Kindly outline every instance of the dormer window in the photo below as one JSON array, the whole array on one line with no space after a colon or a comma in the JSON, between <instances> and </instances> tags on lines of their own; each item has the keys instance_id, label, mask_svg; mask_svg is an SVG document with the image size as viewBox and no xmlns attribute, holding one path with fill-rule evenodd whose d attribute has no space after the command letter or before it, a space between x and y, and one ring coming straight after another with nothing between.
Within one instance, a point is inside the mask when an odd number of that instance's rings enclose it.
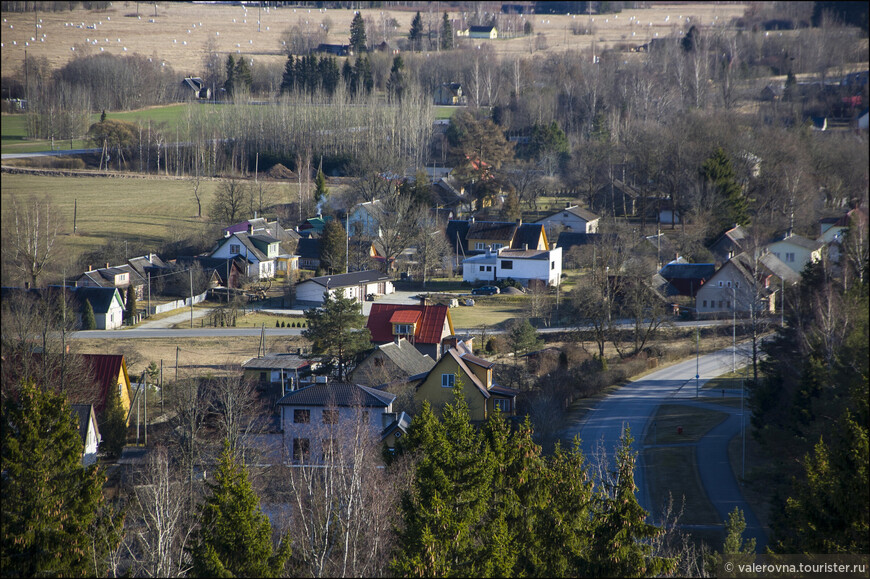
<instances>
[{"instance_id":1,"label":"dormer window","mask_svg":"<svg viewBox=\"0 0 870 579\"><path fill-rule=\"evenodd\" d=\"M414 335L414 324L394 324L393 329L394 327L394 335Z\"/></svg>"},{"instance_id":2,"label":"dormer window","mask_svg":"<svg viewBox=\"0 0 870 579\"><path fill-rule=\"evenodd\" d=\"M240 254L240 245L238 244L230 244L230 254L236 255L235 254Z\"/></svg>"}]
</instances>

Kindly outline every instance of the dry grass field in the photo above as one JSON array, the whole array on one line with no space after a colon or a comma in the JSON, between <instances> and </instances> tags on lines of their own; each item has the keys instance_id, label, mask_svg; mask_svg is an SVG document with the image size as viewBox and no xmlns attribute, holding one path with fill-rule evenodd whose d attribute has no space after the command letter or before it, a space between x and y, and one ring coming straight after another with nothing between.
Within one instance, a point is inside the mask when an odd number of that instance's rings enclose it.
<instances>
[{"instance_id":1,"label":"dry grass field","mask_svg":"<svg viewBox=\"0 0 870 579\"><path fill-rule=\"evenodd\" d=\"M109 9L102 11L77 10L36 14L2 12L2 68L4 76L23 66L25 48L29 57L46 56L53 67L60 67L74 55L107 52L115 54L136 53L160 59L181 75L199 72L207 43L213 39L214 49L223 54L240 53L258 60L283 61L281 38L283 31L296 24L317 28L327 17L331 22L328 43L347 43L353 11L300 8L261 9L258 32L258 9L239 6L206 6L187 3L164 2L154 3L139 3L139 18L136 2L115 2ZM587 50L594 44L598 51L621 44L642 44L653 38L686 31L686 22L708 26L723 26L744 12L744 4L692 3L669 4L652 2L649 8L628 10L621 13L597 16L577 15L529 15L524 17L532 20L535 34L544 34L548 51ZM491 41L462 39L469 47L488 42L500 55L528 55L535 50L529 36ZM362 10L363 15L379 21L392 16L398 23L396 37L407 36L415 8L401 10ZM431 17L436 27L442 15L436 3L419 3L425 22ZM576 36L570 31L575 24L592 27L594 34ZM463 14L452 12L450 18L461 19Z\"/></svg>"}]
</instances>

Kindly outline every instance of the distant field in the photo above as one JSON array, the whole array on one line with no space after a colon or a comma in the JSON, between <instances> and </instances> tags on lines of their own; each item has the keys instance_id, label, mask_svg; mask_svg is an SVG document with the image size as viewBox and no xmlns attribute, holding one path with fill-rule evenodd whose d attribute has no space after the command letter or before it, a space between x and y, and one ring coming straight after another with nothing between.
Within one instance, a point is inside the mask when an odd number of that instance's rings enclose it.
<instances>
[{"instance_id":1,"label":"distant field","mask_svg":"<svg viewBox=\"0 0 870 579\"><path fill-rule=\"evenodd\" d=\"M89 11L79 8L72 11L29 13L2 12L2 53L0 57L4 74L22 67L25 47L29 58L45 56L53 67L62 66L74 55L108 52L114 54L137 53L165 62L180 75L199 72L209 40L219 54L244 54L260 62L279 62L284 60L281 38L283 31L296 24L317 29L328 18L331 23L326 43L347 43L354 11L282 7L271 9L224 5L205 6L188 3L164 2L153 4L124 2L101 11ZM621 44L642 44L653 38L686 31L686 23L721 26L744 13L745 5L712 3L655 4L648 8L626 10L620 13L597 16L575 15L530 15L535 35L542 34L548 51L595 48L601 50ZM362 14L378 22L392 16L399 24L393 32L395 38L407 37L416 8L423 13L424 27L431 18L434 27L440 26L442 12L436 3L421 4L401 10L365 9ZM542 52L534 46L534 37L519 37L511 39L486 40L456 39L468 46L489 45L500 55L522 56ZM461 13L449 12L455 29L460 28ZM590 29L591 34L573 35L572 29L575 25ZM519 18L518 27L523 26L524 18Z\"/></svg>"}]
</instances>

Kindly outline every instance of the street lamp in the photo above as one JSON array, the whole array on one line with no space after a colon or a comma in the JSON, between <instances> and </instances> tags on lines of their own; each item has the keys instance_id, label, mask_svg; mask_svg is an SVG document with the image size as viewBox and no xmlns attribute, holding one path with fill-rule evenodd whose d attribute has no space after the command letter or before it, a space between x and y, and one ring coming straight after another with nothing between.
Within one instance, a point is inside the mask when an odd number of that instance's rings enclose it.
<instances>
[{"instance_id":1,"label":"street lamp","mask_svg":"<svg viewBox=\"0 0 870 579\"><path fill-rule=\"evenodd\" d=\"M736 287L732 284L731 288L732 290L732 305L731 303L732 311L732 374L736 373Z\"/></svg>"}]
</instances>

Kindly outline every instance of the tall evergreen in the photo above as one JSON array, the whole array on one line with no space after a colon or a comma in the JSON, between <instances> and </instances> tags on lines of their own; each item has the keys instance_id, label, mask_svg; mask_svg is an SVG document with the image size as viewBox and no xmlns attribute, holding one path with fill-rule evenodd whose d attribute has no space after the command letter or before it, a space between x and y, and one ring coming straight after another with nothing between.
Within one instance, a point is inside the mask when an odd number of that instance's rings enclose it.
<instances>
[{"instance_id":1,"label":"tall evergreen","mask_svg":"<svg viewBox=\"0 0 870 579\"><path fill-rule=\"evenodd\" d=\"M110 396L100 421L100 432L102 439L99 450L111 458L116 458L120 455L126 442L126 435L127 431L126 418L119 394L115 392Z\"/></svg>"},{"instance_id":2,"label":"tall evergreen","mask_svg":"<svg viewBox=\"0 0 870 579\"><path fill-rule=\"evenodd\" d=\"M352 21L350 28L350 39L349 44L354 53L358 55L366 50L367 42L365 23L360 12L357 12Z\"/></svg>"},{"instance_id":3,"label":"tall evergreen","mask_svg":"<svg viewBox=\"0 0 870 579\"><path fill-rule=\"evenodd\" d=\"M422 18L420 12L418 11L412 21L409 33L409 38L412 48L419 51L421 48L421 42L423 34L423 27Z\"/></svg>"},{"instance_id":4,"label":"tall evergreen","mask_svg":"<svg viewBox=\"0 0 870 579\"><path fill-rule=\"evenodd\" d=\"M28 383L21 386L17 399L4 399L1 424L3 475L0 479L3 500L2 531L2 548L0 560L4 575L23 576L73 576L104 575L107 571L101 551L92 539L96 536L110 539L112 544L106 546L110 551L117 547L120 538L107 533L105 527L113 518L100 516L105 510L102 488L106 478L97 465L82 467L83 443L78 431L78 424L65 397Z\"/></svg>"},{"instance_id":5,"label":"tall evergreen","mask_svg":"<svg viewBox=\"0 0 870 579\"><path fill-rule=\"evenodd\" d=\"M322 169L319 168L315 179L315 188L314 197L317 204L319 205L325 201L329 193L329 190L326 184L326 179Z\"/></svg>"},{"instance_id":6,"label":"tall evergreen","mask_svg":"<svg viewBox=\"0 0 870 579\"><path fill-rule=\"evenodd\" d=\"M252 74L250 66L244 57L240 57L235 66L235 71L233 81L233 88L235 91L242 90L246 92L250 92L252 88L253 82Z\"/></svg>"},{"instance_id":7,"label":"tall evergreen","mask_svg":"<svg viewBox=\"0 0 870 579\"><path fill-rule=\"evenodd\" d=\"M323 308L313 308L306 310L305 315L307 328L303 332L303 336L312 342L312 355L325 365L336 367L339 380L345 381L353 367L353 361L359 353L371 348L370 331L365 327L366 317L360 313L360 305L352 298L347 296L342 292L331 292L325 295Z\"/></svg>"},{"instance_id":8,"label":"tall evergreen","mask_svg":"<svg viewBox=\"0 0 870 579\"><path fill-rule=\"evenodd\" d=\"M126 321L130 324L134 323L136 317L138 312L135 287L131 284L126 291L126 297L125 312L124 316Z\"/></svg>"},{"instance_id":9,"label":"tall evergreen","mask_svg":"<svg viewBox=\"0 0 870 579\"><path fill-rule=\"evenodd\" d=\"M236 63L232 54L228 54L225 66L226 74L226 80L224 84L224 88L228 96L232 97L235 85Z\"/></svg>"},{"instance_id":10,"label":"tall evergreen","mask_svg":"<svg viewBox=\"0 0 870 579\"><path fill-rule=\"evenodd\" d=\"M451 22L447 12L444 11L441 28L441 50L449 50L453 48L453 31Z\"/></svg>"},{"instance_id":11,"label":"tall evergreen","mask_svg":"<svg viewBox=\"0 0 870 579\"><path fill-rule=\"evenodd\" d=\"M85 330L97 330L95 316L93 308L89 300L85 299L83 306L82 317L82 328Z\"/></svg>"},{"instance_id":12,"label":"tall evergreen","mask_svg":"<svg viewBox=\"0 0 870 579\"><path fill-rule=\"evenodd\" d=\"M392 102L400 102L405 91L404 64L402 57L397 54L394 58L387 84L388 99Z\"/></svg>"},{"instance_id":13,"label":"tall evergreen","mask_svg":"<svg viewBox=\"0 0 870 579\"><path fill-rule=\"evenodd\" d=\"M280 88L281 94L294 91L296 87L296 60L293 54L289 55L285 64L284 71L282 77L282 82Z\"/></svg>"},{"instance_id":14,"label":"tall evergreen","mask_svg":"<svg viewBox=\"0 0 870 579\"><path fill-rule=\"evenodd\" d=\"M352 94L354 90L354 76L353 67L350 63L349 59L345 59L344 63L341 70L341 77L344 82L347 91Z\"/></svg>"},{"instance_id":15,"label":"tall evergreen","mask_svg":"<svg viewBox=\"0 0 870 579\"><path fill-rule=\"evenodd\" d=\"M736 506L730 514L725 526L726 536L722 551L722 553L713 553L706 558L705 565L710 575L714 576L721 571L719 567L724 561L723 555L727 556L732 562L743 563L753 563L756 546L756 539L742 539L746 526L743 511Z\"/></svg>"},{"instance_id":16,"label":"tall evergreen","mask_svg":"<svg viewBox=\"0 0 870 579\"><path fill-rule=\"evenodd\" d=\"M289 539L282 540L277 550L273 550L271 525L266 515L260 510L258 497L251 486L245 467L237 463L229 449L229 444L225 441L214 483L206 483L210 494L200 508L200 525L190 549L192 560L192 575L198 577L275 577L281 575L292 551Z\"/></svg>"},{"instance_id":17,"label":"tall evergreen","mask_svg":"<svg viewBox=\"0 0 870 579\"><path fill-rule=\"evenodd\" d=\"M718 213L721 228L733 227L734 224L747 225L750 221L748 201L743 193L743 189L738 181L730 159L720 146L702 165L700 171L701 178L711 194L716 195L717 199L717 204L720 209Z\"/></svg>"}]
</instances>

